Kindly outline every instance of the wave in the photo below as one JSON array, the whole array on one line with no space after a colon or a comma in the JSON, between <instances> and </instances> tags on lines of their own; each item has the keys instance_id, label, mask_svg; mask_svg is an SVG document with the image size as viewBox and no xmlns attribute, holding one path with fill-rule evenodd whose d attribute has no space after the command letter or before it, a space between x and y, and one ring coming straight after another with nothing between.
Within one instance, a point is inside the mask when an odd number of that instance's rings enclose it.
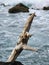
<instances>
[{"instance_id":1,"label":"wave","mask_svg":"<svg viewBox=\"0 0 49 65\"><path fill-rule=\"evenodd\" d=\"M3 2L3 0L2 1L1 3L3 3L6 5L15 5L19 3L21 3L25 4L25 5L30 7L31 8L36 8L34 9L39 8L40 8L40 9L44 7L45 6L49 6L49 0L32 0L34 1L30 0L6 0Z\"/></svg>"}]
</instances>

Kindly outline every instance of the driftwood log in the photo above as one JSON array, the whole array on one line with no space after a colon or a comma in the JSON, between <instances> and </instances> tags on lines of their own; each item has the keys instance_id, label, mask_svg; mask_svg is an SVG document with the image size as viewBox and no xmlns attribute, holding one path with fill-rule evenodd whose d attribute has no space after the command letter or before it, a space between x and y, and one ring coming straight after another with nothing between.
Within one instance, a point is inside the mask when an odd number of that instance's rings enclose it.
<instances>
[{"instance_id":1,"label":"driftwood log","mask_svg":"<svg viewBox=\"0 0 49 65\"><path fill-rule=\"evenodd\" d=\"M31 25L33 18L34 20L35 14L34 12L33 14L31 14L27 20L27 21L21 34L20 34L18 42L16 46L13 50L7 61L8 62L12 62L16 60L16 59L22 51L23 50L29 50L34 51L38 50L29 46L27 46L28 39L33 35L29 34L29 32Z\"/></svg>"}]
</instances>

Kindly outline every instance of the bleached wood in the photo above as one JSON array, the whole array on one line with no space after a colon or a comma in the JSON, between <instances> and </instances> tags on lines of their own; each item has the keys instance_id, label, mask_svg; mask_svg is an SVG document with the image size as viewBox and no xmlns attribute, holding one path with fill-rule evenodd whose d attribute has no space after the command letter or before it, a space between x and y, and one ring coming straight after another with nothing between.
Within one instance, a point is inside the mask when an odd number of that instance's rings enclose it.
<instances>
[{"instance_id":1,"label":"bleached wood","mask_svg":"<svg viewBox=\"0 0 49 65\"><path fill-rule=\"evenodd\" d=\"M32 48L27 46L24 48L23 44L24 46L24 44L27 45L28 39L32 36L27 32L29 32L31 25L33 18L34 20L35 14L34 12L33 14L28 17L30 18L28 18L23 30L20 36L19 35L19 40L16 46L13 50L7 61L8 62L15 61L16 59L22 51L23 49L27 48L26 49L34 51L34 49L32 49Z\"/></svg>"},{"instance_id":2,"label":"bleached wood","mask_svg":"<svg viewBox=\"0 0 49 65\"><path fill-rule=\"evenodd\" d=\"M37 51L37 49L26 45L22 45L23 50L28 50L33 51Z\"/></svg>"}]
</instances>

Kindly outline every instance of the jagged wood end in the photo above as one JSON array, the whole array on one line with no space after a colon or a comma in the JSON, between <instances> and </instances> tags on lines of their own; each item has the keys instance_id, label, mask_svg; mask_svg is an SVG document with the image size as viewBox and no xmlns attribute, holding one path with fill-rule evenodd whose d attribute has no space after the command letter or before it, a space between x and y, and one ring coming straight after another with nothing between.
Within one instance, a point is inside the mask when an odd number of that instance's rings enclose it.
<instances>
[{"instance_id":1,"label":"jagged wood end","mask_svg":"<svg viewBox=\"0 0 49 65\"><path fill-rule=\"evenodd\" d=\"M35 17L35 13L34 13L30 15L27 20L23 30L23 33L28 32L29 32L32 22L32 21L34 18Z\"/></svg>"}]
</instances>

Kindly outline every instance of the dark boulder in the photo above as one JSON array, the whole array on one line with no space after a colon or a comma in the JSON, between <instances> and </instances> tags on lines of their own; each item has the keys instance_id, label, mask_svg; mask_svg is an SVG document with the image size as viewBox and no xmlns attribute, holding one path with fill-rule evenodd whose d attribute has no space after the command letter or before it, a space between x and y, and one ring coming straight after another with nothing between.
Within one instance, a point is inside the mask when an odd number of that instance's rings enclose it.
<instances>
[{"instance_id":1,"label":"dark boulder","mask_svg":"<svg viewBox=\"0 0 49 65\"><path fill-rule=\"evenodd\" d=\"M24 65L22 63L18 61L10 62L1 62L0 60L0 65Z\"/></svg>"},{"instance_id":2,"label":"dark boulder","mask_svg":"<svg viewBox=\"0 0 49 65\"><path fill-rule=\"evenodd\" d=\"M10 13L14 13L23 12L29 12L29 8L21 3L20 3L15 6L11 8L10 8L8 12Z\"/></svg>"},{"instance_id":3,"label":"dark boulder","mask_svg":"<svg viewBox=\"0 0 49 65\"><path fill-rule=\"evenodd\" d=\"M49 10L49 6L47 7L43 7L43 10Z\"/></svg>"},{"instance_id":4,"label":"dark boulder","mask_svg":"<svg viewBox=\"0 0 49 65\"><path fill-rule=\"evenodd\" d=\"M1 3L0 6L5 6L3 7L7 6L3 3Z\"/></svg>"}]
</instances>

